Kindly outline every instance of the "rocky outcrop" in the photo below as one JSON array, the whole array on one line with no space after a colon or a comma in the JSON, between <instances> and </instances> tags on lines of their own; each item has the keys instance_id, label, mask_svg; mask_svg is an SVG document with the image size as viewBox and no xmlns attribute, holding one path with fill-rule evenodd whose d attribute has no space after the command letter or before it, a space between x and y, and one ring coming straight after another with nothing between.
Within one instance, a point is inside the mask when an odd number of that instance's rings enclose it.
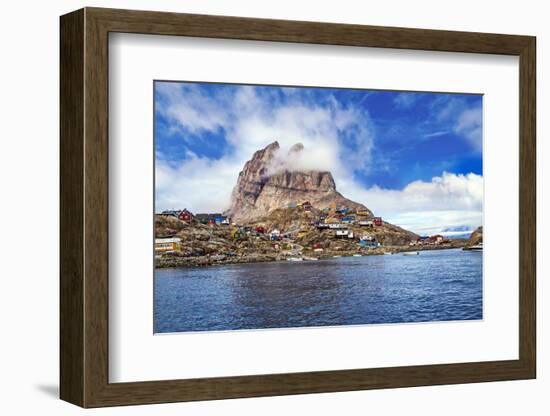
<instances>
[{"instance_id":1,"label":"rocky outcrop","mask_svg":"<svg viewBox=\"0 0 550 416\"><path fill-rule=\"evenodd\" d=\"M247 162L239 175L237 183L233 191L231 206L227 213L237 222L245 223L264 216L279 208L285 208L290 205L307 201L315 208L320 209L336 206L346 206L351 209L365 211L372 217L372 212L363 205L347 199L336 190L336 185L331 172L312 170L304 171L290 170L285 167L285 158L296 159L300 153L305 151L303 145L299 143L293 146L286 155L282 158L279 143L275 141L264 148L255 152L252 158Z\"/></svg>"},{"instance_id":2,"label":"rocky outcrop","mask_svg":"<svg viewBox=\"0 0 550 416\"><path fill-rule=\"evenodd\" d=\"M467 247L471 247L472 246L477 245L483 242L483 226L481 226L472 232L472 233L466 245Z\"/></svg>"}]
</instances>

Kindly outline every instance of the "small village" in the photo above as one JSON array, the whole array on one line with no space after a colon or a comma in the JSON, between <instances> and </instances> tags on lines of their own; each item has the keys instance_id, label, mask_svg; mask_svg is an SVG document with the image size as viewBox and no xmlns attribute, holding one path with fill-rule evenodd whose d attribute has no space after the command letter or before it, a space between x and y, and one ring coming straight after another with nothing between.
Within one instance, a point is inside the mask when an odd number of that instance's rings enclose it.
<instances>
[{"instance_id":1,"label":"small village","mask_svg":"<svg viewBox=\"0 0 550 416\"><path fill-rule=\"evenodd\" d=\"M418 250L450 248L460 247L464 243L458 240L447 240L442 235L419 236L383 221L381 217L373 216L370 211L353 210L347 207L332 205L321 210L315 208L307 201L296 203L290 203L284 208L275 209L268 217L253 220L246 224L237 224L228 216L221 213L193 213L186 209L165 211L155 215L155 258L157 267L201 266L215 264L238 263L285 260L290 261L311 261L337 257L418 252Z\"/></svg>"}]
</instances>

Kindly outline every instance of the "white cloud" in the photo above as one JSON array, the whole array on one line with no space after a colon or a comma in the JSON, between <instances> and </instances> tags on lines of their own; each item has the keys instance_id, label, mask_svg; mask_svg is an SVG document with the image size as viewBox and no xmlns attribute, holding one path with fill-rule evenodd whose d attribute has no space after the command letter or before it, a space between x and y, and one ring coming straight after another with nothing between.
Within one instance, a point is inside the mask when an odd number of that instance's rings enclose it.
<instances>
[{"instance_id":1,"label":"white cloud","mask_svg":"<svg viewBox=\"0 0 550 416\"><path fill-rule=\"evenodd\" d=\"M221 211L229 206L231 190L236 182L239 169L233 160L213 160L192 156L186 163L172 164L162 160L157 160L155 170L156 196L155 194L156 212L168 209L179 209L186 208L194 212L217 212Z\"/></svg>"},{"instance_id":2,"label":"white cloud","mask_svg":"<svg viewBox=\"0 0 550 416\"><path fill-rule=\"evenodd\" d=\"M450 124L454 133L468 140L472 147L476 151L481 152L482 148L482 107L478 105L470 106L462 99L454 97L449 99L445 95L431 105L434 112L436 122Z\"/></svg>"},{"instance_id":3,"label":"white cloud","mask_svg":"<svg viewBox=\"0 0 550 416\"><path fill-rule=\"evenodd\" d=\"M401 190L392 190L375 187L366 189L352 181L337 182L337 187L343 194L368 206L375 214L380 215L389 221L420 234L431 234L442 231L447 228L462 226L467 226L472 230L482 224L483 196L483 177L472 173L465 175L460 175L444 172L441 177L434 177L430 182L420 181L414 181Z\"/></svg>"},{"instance_id":4,"label":"white cloud","mask_svg":"<svg viewBox=\"0 0 550 416\"><path fill-rule=\"evenodd\" d=\"M268 169L268 174L274 174L285 170L292 171L302 171L317 170L334 171L339 169L338 162L332 155L338 154L338 147L336 143L328 143L323 146L308 147L307 151L297 152L290 152L290 149L286 147L281 147L275 154Z\"/></svg>"},{"instance_id":5,"label":"white cloud","mask_svg":"<svg viewBox=\"0 0 550 416\"><path fill-rule=\"evenodd\" d=\"M402 109L409 109L415 104L417 97L415 93L408 92L404 92L396 95L394 99L394 103L397 108Z\"/></svg>"},{"instance_id":6,"label":"white cloud","mask_svg":"<svg viewBox=\"0 0 550 416\"><path fill-rule=\"evenodd\" d=\"M448 132L446 131L435 131L435 132L424 134L423 138L430 138L442 136L448 134Z\"/></svg>"},{"instance_id":7,"label":"white cloud","mask_svg":"<svg viewBox=\"0 0 550 416\"><path fill-rule=\"evenodd\" d=\"M467 109L460 113L455 124L454 129L455 133L460 134L467 138L476 149L477 150L481 151L482 141L482 114L481 109L476 108L472 109Z\"/></svg>"},{"instance_id":8,"label":"white cloud","mask_svg":"<svg viewBox=\"0 0 550 416\"><path fill-rule=\"evenodd\" d=\"M202 131L214 131L224 126L227 122L227 113L221 103L202 93L200 89L193 85L176 83L158 83L156 86L157 92L163 96L166 100L166 104L161 104L157 111L163 112L167 117L174 121L178 125L187 129L192 133L196 133Z\"/></svg>"}]
</instances>

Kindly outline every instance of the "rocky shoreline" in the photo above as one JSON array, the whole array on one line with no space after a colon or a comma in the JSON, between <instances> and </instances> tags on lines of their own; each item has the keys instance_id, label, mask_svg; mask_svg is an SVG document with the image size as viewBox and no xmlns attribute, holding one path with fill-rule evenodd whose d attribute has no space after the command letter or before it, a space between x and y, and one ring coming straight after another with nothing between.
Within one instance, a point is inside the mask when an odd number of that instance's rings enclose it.
<instances>
[{"instance_id":1,"label":"rocky shoreline","mask_svg":"<svg viewBox=\"0 0 550 416\"><path fill-rule=\"evenodd\" d=\"M272 262L286 261L296 256L288 255L262 254L255 254L251 253L237 256L219 255L191 256L183 257L175 255L159 257L155 259L155 268L190 268L214 266L218 265ZM444 250L462 248L466 245L464 240L454 240L451 244L435 246L412 247L410 246L394 246L382 247L366 250L342 251L327 252L319 254L310 252L303 252L300 258L306 257L305 261L323 260L332 259L336 257L351 257L358 254L362 256L397 254L408 252L440 250Z\"/></svg>"},{"instance_id":2,"label":"rocky shoreline","mask_svg":"<svg viewBox=\"0 0 550 416\"><path fill-rule=\"evenodd\" d=\"M357 236L365 234L372 236L374 245L369 246L361 245L358 238L338 238L334 230L317 227L311 217L312 213L297 209L277 209L268 217L264 218L245 227L232 224L222 225L205 225L195 221L187 222L171 216L159 215L155 216L155 231L157 238L177 239L177 247L155 253L155 268L186 267L200 267L229 264L269 262L291 259L317 260L358 255L381 255L413 251L436 250L466 247L468 240L446 240L439 244L411 245L416 235L386 222L379 226L368 228L355 224L348 225L348 229ZM267 231L275 228L293 231L275 239Z\"/></svg>"}]
</instances>

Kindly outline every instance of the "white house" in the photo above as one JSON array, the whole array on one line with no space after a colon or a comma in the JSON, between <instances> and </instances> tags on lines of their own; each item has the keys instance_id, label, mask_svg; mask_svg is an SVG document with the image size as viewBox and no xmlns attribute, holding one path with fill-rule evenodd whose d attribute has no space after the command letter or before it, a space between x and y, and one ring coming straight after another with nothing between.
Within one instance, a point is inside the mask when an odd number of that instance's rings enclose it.
<instances>
[{"instance_id":1,"label":"white house","mask_svg":"<svg viewBox=\"0 0 550 416\"><path fill-rule=\"evenodd\" d=\"M270 239L273 240L277 240L279 239L281 234L280 230L276 229L273 229L270 233Z\"/></svg>"},{"instance_id":2,"label":"white house","mask_svg":"<svg viewBox=\"0 0 550 416\"><path fill-rule=\"evenodd\" d=\"M155 238L155 252L169 252L179 250L181 242L181 239L177 237L172 237L168 238Z\"/></svg>"},{"instance_id":3,"label":"white house","mask_svg":"<svg viewBox=\"0 0 550 416\"><path fill-rule=\"evenodd\" d=\"M373 221L369 220L363 220L358 222L358 224L361 226L373 227Z\"/></svg>"}]
</instances>

